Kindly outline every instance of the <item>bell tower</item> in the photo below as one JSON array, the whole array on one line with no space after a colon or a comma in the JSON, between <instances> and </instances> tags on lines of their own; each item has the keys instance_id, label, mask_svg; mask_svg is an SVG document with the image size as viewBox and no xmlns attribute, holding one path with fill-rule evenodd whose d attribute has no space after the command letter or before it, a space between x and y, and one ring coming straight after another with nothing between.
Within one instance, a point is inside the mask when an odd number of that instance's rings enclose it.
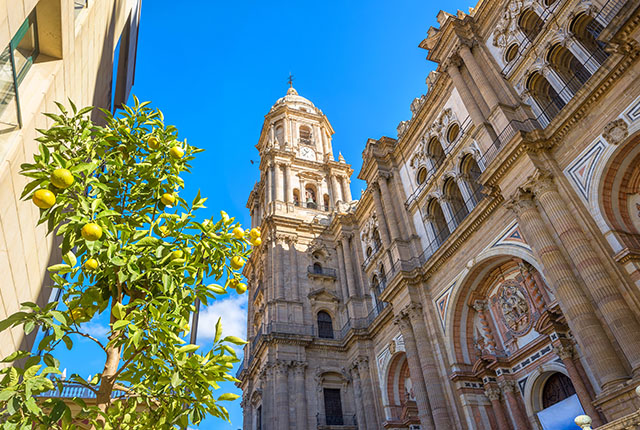
<instances>
[{"instance_id":1,"label":"bell tower","mask_svg":"<svg viewBox=\"0 0 640 430\"><path fill-rule=\"evenodd\" d=\"M247 339L244 367L238 374L244 394L244 429L302 429L315 427L318 410L317 392L313 391L315 363L309 350L319 337L330 336L348 319L347 305L356 307L359 299L349 300L345 278L337 273L339 266L334 234L330 232L332 220L351 209L350 175L354 172L341 155L334 159L332 144L333 129L323 112L291 86L284 97L280 98L267 113L257 146L260 156L260 179L251 192L247 204L251 214L252 227L261 227L263 242L253 252L244 270L249 285Z\"/></svg>"}]
</instances>

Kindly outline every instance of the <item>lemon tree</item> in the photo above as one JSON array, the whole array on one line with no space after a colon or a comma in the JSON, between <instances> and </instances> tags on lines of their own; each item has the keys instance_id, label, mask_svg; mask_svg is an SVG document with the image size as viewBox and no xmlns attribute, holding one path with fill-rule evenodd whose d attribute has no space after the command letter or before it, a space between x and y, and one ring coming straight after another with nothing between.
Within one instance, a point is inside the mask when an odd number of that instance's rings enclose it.
<instances>
[{"instance_id":1,"label":"lemon tree","mask_svg":"<svg viewBox=\"0 0 640 430\"><path fill-rule=\"evenodd\" d=\"M32 163L22 165L22 174L30 178L21 197L40 208L40 219L59 240L62 261L48 268L55 286L61 290L60 301L40 307L33 303L22 303L22 310L0 323L0 331L21 325L27 334L38 328L45 334L37 347L38 354L20 350L3 359L6 366L0 372L0 428L64 429L87 423L94 428L145 429L185 428L198 423L208 414L229 420L223 401L235 400L236 394L215 393L221 381L237 381L228 373L237 359L233 346L246 343L235 337L222 337L222 323L218 321L213 345L209 351L188 343L190 317L199 301L205 305L233 289L242 294L246 289L239 274L252 246L259 246L260 232L256 229L246 232L223 211L220 218L199 219L196 214L206 203L199 193L191 203L178 196L184 184L181 174L189 171L193 158L200 150L178 139L177 128L164 124L162 113L135 99L135 104L116 117L104 111L105 125L94 124L87 115L92 108L66 110L59 104L61 114L46 114L55 122L51 128L41 131L39 150ZM72 349L79 336L92 340L104 353L104 363L91 382L75 375L63 380L55 354L57 347ZM83 385L95 394L96 400L73 399L74 407L56 398L45 400L37 395L52 389L60 390L69 382ZM104 312L111 323L106 341L92 337L81 324Z\"/></svg>"}]
</instances>

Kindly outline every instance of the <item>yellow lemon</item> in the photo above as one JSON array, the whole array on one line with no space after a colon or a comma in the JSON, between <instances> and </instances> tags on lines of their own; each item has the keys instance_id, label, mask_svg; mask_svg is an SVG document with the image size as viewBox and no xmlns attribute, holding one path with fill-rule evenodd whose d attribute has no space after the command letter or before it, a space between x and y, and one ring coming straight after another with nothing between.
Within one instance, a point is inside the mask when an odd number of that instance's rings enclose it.
<instances>
[{"instance_id":1,"label":"yellow lemon","mask_svg":"<svg viewBox=\"0 0 640 430\"><path fill-rule=\"evenodd\" d=\"M252 228L250 231L250 235L252 239L259 238L261 235L260 230L256 228Z\"/></svg>"},{"instance_id":2,"label":"yellow lemon","mask_svg":"<svg viewBox=\"0 0 640 430\"><path fill-rule=\"evenodd\" d=\"M233 256L230 262L230 267L234 270L238 270L243 267L243 266L245 262L243 258L239 256Z\"/></svg>"},{"instance_id":3,"label":"yellow lemon","mask_svg":"<svg viewBox=\"0 0 640 430\"><path fill-rule=\"evenodd\" d=\"M260 237L257 237L251 240L251 244L254 246L258 246L261 245L262 241Z\"/></svg>"},{"instance_id":4,"label":"yellow lemon","mask_svg":"<svg viewBox=\"0 0 640 430\"><path fill-rule=\"evenodd\" d=\"M88 241L94 241L100 239L102 235L102 228L98 224L94 223L88 223L84 225L81 231L81 234L84 239Z\"/></svg>"},{"instance_id":5,"label":"yellow lemon","mask_svg":"<svg viewBox=\"0 0 640 430\"><path fill-rule=\"evenodd\" d=\"M238 294L243 294L247 289L247 285L243 283L239 283L236 287L236 290Z\"/></svg>"},{"instance_id":6,"label":"yellow lemon","mask_svg":"<svg viewBox=\"0 0 640 430\"><path fill-rule=\"evenodd\" d=\"M178 159L182 158L184 155L184 150L177 146L175 146L171 148L169 152L170 152L171 157Z\"/></svg>"},{"instance_id":7,"label":"yellow lemon","mask_svg":"<svg viewBox=\"0 0 640 430\"><path fill-rule=\"evenodd\" d=\"M161 197L161 201L164 205L172 207L175 202L175 197L173 194L169 193L164 193Z\"/></svg>"},{"instance_id":8,"label":"yellow lemon","mask_svg":"<svg viewBox=\"0 0 640 430\"><path fill-rule=\"evenodd\" d=\"M168 236L169 232L167 226L163 225L158 228L162 237L164 237Z\"/></svg>"},{"instance_id":9,"label":"yellow lemon","mask_svg":"<svg viewBox=\"0 0 640 430\"><path fill-rule=\"evenodd\" d=\"M62 189L66 189L74 183L74 177L70 171L66 169L60 168L54 170L50 177L51 183L57 188Z\"/></svg>"},{"instance_id":10,"label":"yellow lemon","mask_svg":"<svg viewBox=\"0 0 640 430\"><path fill-rule=\"evenodd\" d=\"M85 270L90 271L97 269L99 264L97 260L93 258L88 258L90 259L86 260L83 266Z\"/></svg>"},{"instance_id":11,"label":"yellow lemon","mask_svg":"<svg viewBox=\"0 0 640 430\"><path fill-rule=\"evenodd\" d=\"M238 239L242 239L244 236L244 231L243 229L239 227L235 227L232 232L234 236Z\"/></svg>"},{"instance_id":12,"label":"yellow lemon","mask_svg":"<svg viewBox=\"0 0 640 430\"><path fill-rule=\"evenodd\" d=\"M229 280L229 286L235 289L237 286L239 282L237 279L233 278Z\"/></svg>"},{"instance_id":13,"label":"yellow lemon","mask_svg":"<svg viewBox=\"0 0 640 430\"><path fill-rule=\"evenodd\" d=\"M172 251L171 256L171 260L179 259L183 258L184 254L185 253L181 250L175 250L177 251Z\"/></svg>"},{"instance_id":14,"label":"yellow lemon","mask_svg":"<svg viewBox=\"0 0 640 430\"><path fill-rule=\"evenodd\" d=\"M42 209L47 209L53 206L56 202L56 198L54 194L50 190L44 189L38 189L34 194L32 198L33 203L38 207Z\"/></svg>"},{"instance_id":15,"label":"yellow lemon","mask_svg":"<svg viewBox=\"0 0 640 430\"><path fill-rule=\"evenodd\" d=\"M160 144L159 140L154 136L151 136L147 141L149 148L154 149L154 150L159 148Z\"/></svg>"}]
</instances>

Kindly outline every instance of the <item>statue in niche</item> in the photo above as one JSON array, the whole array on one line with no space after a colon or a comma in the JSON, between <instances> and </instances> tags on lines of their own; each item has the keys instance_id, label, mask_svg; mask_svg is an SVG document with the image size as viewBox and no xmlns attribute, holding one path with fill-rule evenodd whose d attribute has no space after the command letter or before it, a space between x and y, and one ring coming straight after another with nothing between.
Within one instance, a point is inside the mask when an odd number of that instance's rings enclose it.
<instances>
[{"instance_id":1,"label":"statue in niche","mask_svg":"<svg viewBox=\"0 0 640 430\"><path fill-rule=\"evenodd\" d=\"M504 284L501 289L498 299L498 303L503 317L503 321L513 334L517 336L525 334L528 330L531 324L530 311L529 303L525 292L516 281L511 281Z\"/></svg>"}]
</instances>

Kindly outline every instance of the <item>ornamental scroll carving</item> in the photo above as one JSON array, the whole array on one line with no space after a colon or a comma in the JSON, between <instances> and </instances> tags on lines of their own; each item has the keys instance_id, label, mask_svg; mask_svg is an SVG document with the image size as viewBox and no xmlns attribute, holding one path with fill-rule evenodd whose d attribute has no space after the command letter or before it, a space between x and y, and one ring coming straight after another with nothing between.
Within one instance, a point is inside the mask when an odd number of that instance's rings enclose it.
<instances>
[{"instance_id":1,"label":"ornamental scroll carving","mask_svg":"<svg viewBox=\"0 0 640 430\"><path fill-rule=\"evenodd\" d=\"M523 9L525 9L525 2L520 0L513 0L505 8L501 18L496 27L493 34L493 45L497 47L506 48L511 37L518 30L517 26L518 18ZM531 3L530 1L526 3Z\"/></svg>"}]
</instances>

